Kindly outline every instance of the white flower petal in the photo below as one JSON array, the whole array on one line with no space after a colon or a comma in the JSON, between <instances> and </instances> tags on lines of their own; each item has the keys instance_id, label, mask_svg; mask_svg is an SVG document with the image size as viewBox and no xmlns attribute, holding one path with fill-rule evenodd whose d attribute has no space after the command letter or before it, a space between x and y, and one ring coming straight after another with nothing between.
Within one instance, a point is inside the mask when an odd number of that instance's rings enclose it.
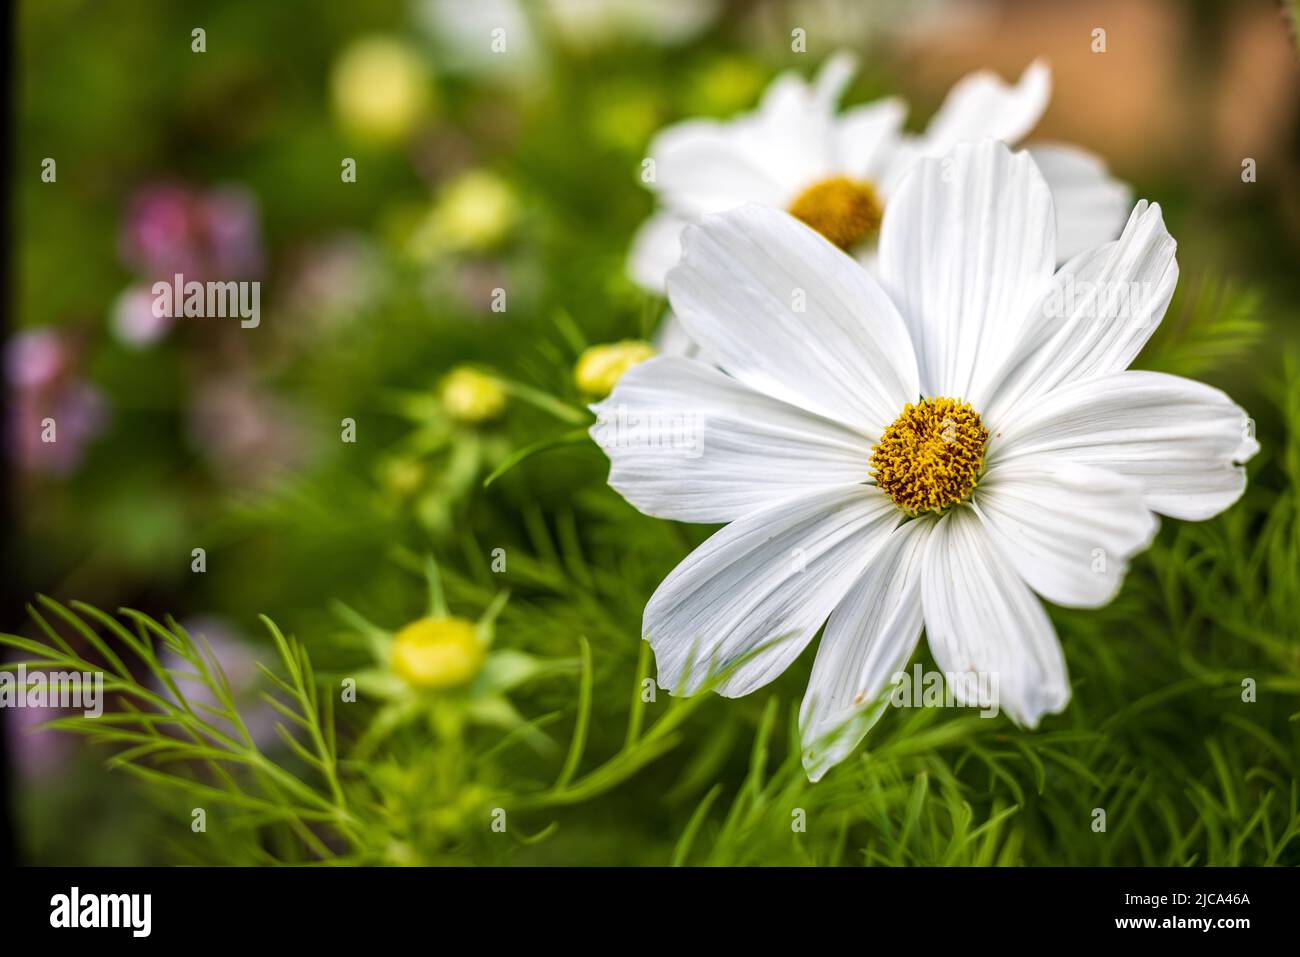
<instances>
[{"instance_id":1,"label":"white flower petal","mask_svg":"<svg viewBox=\"0 0 1300 957\"><path fill-rule=\"evenodd\" d=\"M945 152L960 141L990 138L1014 144L1032 129L1046 109L1051 93L1051 72L1044 61L1037 59L1024 70L1016 85L1009 85L991 71L980 71L967 75L954 85L928 126L923 138L926 154L934 156Z\"/></svg>"},{"instance_id":2,"label":"white flower petal","mask_svg":"<svg viewBox=\"0 0 1300 957\"><path fill-rule=\"evenodd\" d=\"M796 70L785 71L769 85L757 110L730 122L728 129L732 136L775 182L782 183L786 191L779 200L770 202L755 196L751 199L784 208L799 192L833 172L835 117L838 102L857 67L852 55L841 52L826 60L810 84Z\"/></svg>"},{"instance_id":3,"label":"white flower petal","mask_svg":"<svg viewBox=\"0 0 1300 957\"><path fill-rule=\"evenodd\" d=\"M761 392L854 427L873 440L919 392L916 365L904 323L887 295L862 267L819 234L783 212L752 205L707 218L683 233L684 260L668 276L669 299L676 315L707 355L727 372Z\"/></svg>"},{"instance_id":4,"label":"white flower petal","mask_svg":"<svg viewBox=\"0 0 1300 957\"><path fill-rule=\"evenodd\" d=\"M732 668L716 690L730 698L746 694L776 678L803 649L862 572L870 558L900 520L899 510L873 486L851 486L814 493L808 497L780 504L726 526L689 555L658 588L645 609L643 635L656 653L659 685L675 693L693 694L712 677Z\"/></svg>"},{"instance_id":5,"label":"white flower petal","mask_svg":"<svg viewBox=\"0 0 1300 957\"><path fill-rule=\"evenodd\" d=\"M839 116L834 133L835 141L835 165L845 175L870 181L879 189L890 167L894 150L899 142L900 131L908 109L901 99L889 98L848 109Z\"/></svg>"},{"instance_id":6,"label":"white flower petal","mask_svg":"<svg viewBox=\"0 0 1300 957\"><path fill-rule=\"evenodd\" d=\"M1032 593L991 539L973 510L959 507L942 516L931 535L923 561L922 595L927 641L937 664L945 672L996 683L999 706L1018 724L1034 728L1044 714L1060 712L1069 701L1070 689L1064 658L1051 623L1038 598ZM976 705L959 680L952 689L959 702Z\"/></svg>"},{"instance_id":7,"label":"white flower petal","mask_svg":"<svg viewBox=\"0 0 1300 957\"><path fill-rule=\"evenodd\" d=\"M608 398L592 408L599 418L590 434L611 459L609 484L645 515L687 522L720 523L734 521L773 504L828 488L865 483L869 480L870 443L855 431L759 393L704 363L683 358L656 357L629 369Z\"/></svg>"},{"instance_id":8,"label":"white flower petal","mask_svg":"<svg viewBox=\"0 0 1300 957\"><path fill-rule=\"evenodd\" d=\"M1220 390L1189 379L1149 371L1128 371L1072 383L1017 409L989 442L989 466L1048 453L1057 460L1096 467L1131 477L1142 483L1147 508L1183 520L1205 520L1232 505L1246 488L1246 474L1242 465L1258 451L1252 423L1246 413Z\"/></svg>"},{"instance_id":9,"label":"white flower petal","mask_svg":"<svg viewBox=\"0 0 1300 957\"><path fill-rule=\"evenodd\" d=\"M642 288L656 295L663 295L666 273L680 261L681 252L680 235L688 221L672 212L658 212L649 217L638 229L632 241L628 259L628 275Z\"/></svg>"},{"instance_id":10,"label":"white flower petal","mask_svg":"<svg viewBox=\"0 0 1300 957\"><path fill-rule=\"evenodd\" d=\"M669 208L681 215L693 218L706 213L724 210L748 202L782 205L791 187L774 176L762 153L751 148L755 135L748 127L705 120L688 120L670 127L658 134L650 145L649 156L655 162L655 178L651 186Z\"/></svg>"},{"instance_id":11,"label":"white flower petal","mask_svg":"<svg viewBox=\"0 0 1300 957\"><path fill-rule=\"evenodd\" d=\"M827 60L811 84L795 71L784 72L769 85L757 109L726 121L690 120L671 126L656 136L648 152L656 167L653 188L667 207L690 219L753 202L784 209L802 190L837 171L833 163L838 143L837 102L856 69L852 55L839 54Z\"/></svg>"},{"instance_id":12,"label":"white flower petal","mask_svg":"<svg viewBox=\"0 0 1300 957\"><path fill-rule=\"evenodd\" d=\"M885 209L889 208L889 202L913 168L925 155L919 137L904 132L899 135L882 157L881 168L877 171L875 182L879 185L882 197L885 201Z\"/></svg>"},{"instance_id":13,"label":"white flower petal","mask_svg":"<svg viewBox=\"0 0 1300 957\"><path fill-rule=\"evenodd\" d=\"M910 521L897 528L872 559L862 576L832 613L820 643L800 713L803 764L811 781L816 781L853 751L887 706L886 691L894 675L904 667L918 644L922 625L920 589L920 562L932 521Z\"/></svg>"},{"instance_id":14,"label":"white flower petal","mask_svg":"<svg viewBox=\"0 0 1300 957\"><path fill-rule=\"evenodd\" d=\"M1108 603L1118 592L1130 558L1150 545L1159 523L1144 503L1142 486L1135 480L1114 473L1076 464L1058 462L1050 455L1033 455L991 466L981 479L972 505L1018 574L1043 598L1066 607L1097 607Z\"/></svg>"},{"instance_id":15,"label":"white flower petal","mask_svg":"<svg viewBox=\"0 0 1300 957\"><path fill-rule=\"evenodd\" d=\"M813 84L813 94L818 105L826 112L834 111L857 70L856 57L850 52L841 50L826 59L819 69Z\"/></svg>"},{"instance_id":16,"label":"white flower petal","mask_svg":"<svg viewBox=\"0 0 1300 957\"><path fill-rule=\"evenodd\" d=\"M968 398L976 369L999 362L1017 340L1019 326L1048 285L1055 265L1055 230L1050 192L1028 154L1012 152L1002 143L988 140L975 144L961 144L942 159L922 159L886 206L879 251L880 279L900 309L911 332L921 370L921 383L924 394Z\"/></svg>"},{"instance_id":17,"label":"white flower petal","mask_svg":"<svg viewBox=\"0 0 1300 957\"><path fill-rule=\"evenodd\" d=\"M971 399L990 421L1001 421L1018 401L1034 400L1070 382L1125 370L1158 325L1165 312L1177 282L1176 243L1165 228L1158 204L1137 203L1119 240L1080 255L1061 268L1023 326L1018 341L1000 366L992 366L972 391Z\"/></svg>"},{"instance_id":18,"label":"white flower petal","mask_svg":"<svg viewBox=\"0 0 1300 957\"><path fill-rule=\"evenodd\" d=\"M659 326L652 339L652 343L660 355L690 358L696 358L700 356L699 348L670 310L667 310L660 322Z\"/></svg>"},{"instance_id":19,"label":"white flower petal","mask_svg":"<svg viewBox=\"0 0 1300 957\"><path fill-rule=\"evenodd\" d=\"M1103 160L1086 150L1065 144L1033 144L1027 148L1052 192L1056 215L1057 231L1057 262L1064 262L1087 250L1113 240L1120 234L1132 205L1132 192L1128 185L1110 176Z\"/></svg>"}]
</instances>

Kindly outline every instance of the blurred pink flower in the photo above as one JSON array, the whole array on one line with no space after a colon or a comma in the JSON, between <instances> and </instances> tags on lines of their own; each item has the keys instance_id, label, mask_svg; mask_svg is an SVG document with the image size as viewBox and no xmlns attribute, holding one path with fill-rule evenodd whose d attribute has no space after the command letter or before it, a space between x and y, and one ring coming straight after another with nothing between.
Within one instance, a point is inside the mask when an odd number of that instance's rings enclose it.
<instances>
[{"instance_id":1,"label":"blurred pink flower","mask_svg":"<svg viewBox=\"0 0 1300 957\"><path fill-rule=\"evenodd\" d=\"M74 348L68 336L49 328L39 328L18 333L8 342L5 353L5 375L10 399L9 416L11 455L23 471L68 475L80 465L86 445L102 432L108 420L108 402L100 391L80 376ZM52 430L47 430L47 420L52 420Z\"/></svg>"},{"instance_id":2,"label":"blurred pink flower","mask_svg":"<svg viewBox=\"0 0 1300 957\"><path fill-rule=\"evenodd\" d=\"M131 347L140 348L151 345L160 339L172 326L174 319L169 315L157 316L154 311L154 296L149 286L137 284L127 287L115 300L110 315L110 326L116 338Z\"/></svg>"},{"instance_id":3,"label":"blurred pink flower","mask_svg":"<svg viewBox=\"0 0 1300 957\"><path fill-rule=\"evenodd\" d=\"M133 197L128 206L120 242L122 260L148 282L170 278L177 273L196 281L245 279L259 274L264 261L256 199L247 190L233 185L201 191L182 185L160 184L147 187Z\"/></svg>"}]
</instances>

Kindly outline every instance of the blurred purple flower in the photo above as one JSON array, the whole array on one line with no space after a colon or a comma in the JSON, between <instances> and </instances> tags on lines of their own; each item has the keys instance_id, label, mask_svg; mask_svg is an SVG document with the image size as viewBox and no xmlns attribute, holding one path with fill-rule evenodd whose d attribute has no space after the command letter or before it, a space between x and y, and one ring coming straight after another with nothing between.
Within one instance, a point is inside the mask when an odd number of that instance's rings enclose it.
<instances>
[{"instance_id":1,"label":"blurred purple flower","mask_svg":"<svg viewBox=\"0 0 1300 957\"><path fill-rule=\"evenodd\" d=\"M10 399L10 431L11 455L23 471L68 475L80 464L86 445L103 431L108 419L108 402L100 391L79 375L74 347L68 337L53 329L39 328L18 333L8 342L5 353L5 377ZM53 433L47 436L46 419L53 420Z\"/></svg>"},{"instance_id":2,"label":"blurred purple flower","mask_svg":"<svg viewBox=\"0 0 1300 957\"><path fill-rule=\"evenodd\" d=\"M212 463L223 480L240 485L254 484L274 477L280 470L296 468L305 458L304 436L292 407L279 401L242 375L228 375L206 380L198 385L189 413L189 431L192 442Z\"/></svg>"},{"instance_id":3,"label":"blurred purple flower","mask_svg":"<svg viewBox=\"0 0 1300 957\"><path fill-rule=\"evenodd\" d=\"M293 268L286 305L289 310L311 321L327 325L350 319L372 302L380 293L383 280L380 256L373 244L361 234L339 233L302 249Z\"/></svg>"},{"instance_id":4,"label":"blurred purple flower","mask_svg":"<svg viewBox=\"0 0 1300 957\"><path fill-rule=\"evenodd\" d=\"M60 772L66 763L71 745L69 733L39 727L44 723L73 713L54 707L40 708L26 707L7 709L1 721L7 740L6 749L21 780L34 782L46 780Z\"/></svg>"},{"instance_id":5,"label":"blurred purple flower","mask_svg":"<svg viewBox=\"0 0 1300 957\"><path fill-rule=\"evenodd\" d=\"M279 740L274 727L278 721L277 712L260 697L259 657L254 648L240 639L234 626L222 619L213 617L196 617L180 623L207 658L208 647L226 675L237 710L255 743L264 749ZM173 676L181 693L203 718L214 722L228 733L235 733L235 729L230 723L203 711L199 705L220 709L219 703L208 687L195 678L182 678L178 676L195 674L195 667L170 650L162 654L161 663ZM171 693L161 688L160 692L170 699Z\"/></svg>"},{"instance_id":6,"label":"blurred purple flower","mask_svg":"<svg viewBox=\"0 0 1300 957\"><path fill-rule=\"evenodd\" d=\"M498 261L490 259L467 260L458 266L455 277L455 288L462 302L467 308L484 317L497 317L492 308L495 290L507 287L505 267Z\"/></svg>"},{"instance_id":7,"label":"blurred purple flower","mask_svg":"<svg viewBox=\"0 0 1300 957\"><path fill-rule=\"evenodd\" d=\"M241 187L227 186L201 191L177 184L155 184L137 193L129 203L119 245L124 263L150 283L180 274L197 281L248 279L260 273L264 261L257 204L251 193Z\"/></svg>"},{"instance_id":8,"label":"blurred purple flower","mask_svg":"<svg viewBox=\"0 0 1300 957\"><path fill-rule=\"evenodd\" d=\"M13 388L38 388L53 381L66 366L65 351L57 332L47 328L39 328L18 333L9 341L5 358L6 378Z\"/></svg>"}]
</instances>

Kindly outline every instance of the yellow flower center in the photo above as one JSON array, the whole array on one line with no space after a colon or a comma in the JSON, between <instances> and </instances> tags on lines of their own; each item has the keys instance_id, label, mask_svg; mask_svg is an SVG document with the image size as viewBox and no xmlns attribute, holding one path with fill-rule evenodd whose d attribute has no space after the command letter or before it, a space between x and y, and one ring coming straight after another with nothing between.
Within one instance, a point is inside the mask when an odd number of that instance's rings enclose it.
<instances>
[{"instance_id":1,"label":"yellow flower center","mask_svg":"<svg viewBox=\"0 0 1300 957\"><path fill-rule=\"evenodd\" d=\"M870 183L841 176L835 176L809 186L790 204L789 213L820 233L841 249L847 250L873 235L880 227L883 208L877 193Z\"/></svg>"},{"instance_id":2,"label":"yellow flower center","mask_svg":"<svg viewBox=\"0 0 1300 957\"><path fill-rule=\"evenodd\" d=\"M392 650L392 667L397 674L416 687L431 689L446 688L466 683L477 674L487 655L472 622L458 617L421 618L404 627L395 635Z\"/></svg>"},{"instance_id":3,"label":"yellow flower center","mask_svg":"<svg viewBox=\"0 0 1300 957\"><path fill-rule=\"evenodd\" d=\"M984 449L990 432L981 424L980 415L967 403L947 397L937 397L906 405L902 413L884 432L879 443L873 447L871 465L877 486L908 514L942 510L967 500L975 488L983 466Z\"/></svg>"}]
</instances>

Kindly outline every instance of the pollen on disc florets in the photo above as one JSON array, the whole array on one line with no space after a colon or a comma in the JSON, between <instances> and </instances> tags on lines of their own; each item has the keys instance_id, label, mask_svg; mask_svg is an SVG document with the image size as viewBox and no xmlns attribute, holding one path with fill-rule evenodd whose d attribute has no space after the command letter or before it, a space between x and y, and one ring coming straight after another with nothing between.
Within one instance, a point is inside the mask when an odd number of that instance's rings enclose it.
<instances>
[{"instance_id":1,"label":"pollen on disc florets","mask_svg":"<svg viewBox=\"0 0 1300 957\"><path fill-rule=\"evenodd\" d=\"M877 486L906 512L913 514L928 511L939 511L966 500L974 489L983 467L984 452L989 433L981 422L980 415L967 403L947 397L937 397L906 405L902 413L884 432L879 443L873 447L871 465Z\"/></svg>"},{"instance_id":2,"label":"pollen on disc florets","mask_svg":"<svg viewBox=\"0 0 1300 957\"><path fill-rule=\"evenodd\" d=\"M796 197L788 209L789 213L820 233L840 248L847 250L871 236L879 229L882 215L882 205L876 192L870 183L836 175L811 185Z\"/></svg>"}]
</instances>

